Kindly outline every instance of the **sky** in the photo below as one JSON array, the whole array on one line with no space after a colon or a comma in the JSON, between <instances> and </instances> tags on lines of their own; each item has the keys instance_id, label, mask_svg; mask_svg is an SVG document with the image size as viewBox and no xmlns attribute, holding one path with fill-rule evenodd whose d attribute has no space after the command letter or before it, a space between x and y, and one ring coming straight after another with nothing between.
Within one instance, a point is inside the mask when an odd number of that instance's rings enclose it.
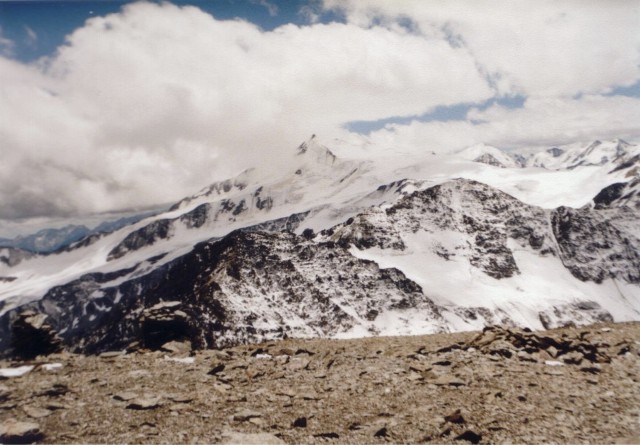
<instances>
[{"instance_id":1,"label":"sky","mask_svg":"<svg viewBox=\"0 0 640 445\"><path fill-rule=\"evenodd\" d=\"M137 2L103 1L0 1L0 228L48 218L70 218L103 212L142 209L179 200L214 181L229 178L254 164L284 164L300 142L317 133L323 140L368 138L372 158L391 148L406 152L451 152L481 142L511 151L616 137L640 142L640 3L634 0L495 1L349 0L245 0Z\"/></svg>"}]
</instances>

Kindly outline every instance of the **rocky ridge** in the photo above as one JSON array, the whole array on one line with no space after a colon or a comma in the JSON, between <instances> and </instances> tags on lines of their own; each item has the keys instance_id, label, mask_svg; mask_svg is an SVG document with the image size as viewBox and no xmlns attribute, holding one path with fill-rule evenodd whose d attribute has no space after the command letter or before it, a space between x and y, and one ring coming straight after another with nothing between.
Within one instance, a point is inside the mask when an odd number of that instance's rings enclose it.
<instances>
[{"instance_id":1,"label":"rocky ridge","mask_svg":"<svg viewBox=\"0 0 640 445\"><path fill-rule=\"evenodd\" d=\"M452 315L484 324L520 324L506 312L479 306L445 306L430 296L430 290L394 267L384 267L361 256L373 248L401 255L416 243L412 237L422 237L419 242L441 262L478 271L494 281L506 280L522 274L514 250L519 249L544 258L556 258L579 281L599 283L612 279L631 284L640 283L640 246L638 221L631 208L596 208L544 210L524 203L489 186L471 180L459 179L424 189L407 190L394 204L371 208L317 235L310 229L299 236L289 231L263 232L260 226L235 231L224 237L197 244L189 253L153 269L162 256L150 258L143 264L115 272L87 274L67 284L53 288L41 299L5 313L0 319L0 350L19 352L26 346L16 344L16 323L24 310L33 310L47 317L47 323L67 348L75 352L96 353L116 349L130 349L149 344L154 318L148 314L158 308L165 310L164 339L188 340L198 349L284 338L351 335L410 334L417 332L447 332ZM575 321L580 324L615 320L605 307L589 299L537 308L537 322L548 329ZM277 229L304 220L294 215L267 225ZM31 349L50 346L34 344Z\"/></svg>"}]
</instances>

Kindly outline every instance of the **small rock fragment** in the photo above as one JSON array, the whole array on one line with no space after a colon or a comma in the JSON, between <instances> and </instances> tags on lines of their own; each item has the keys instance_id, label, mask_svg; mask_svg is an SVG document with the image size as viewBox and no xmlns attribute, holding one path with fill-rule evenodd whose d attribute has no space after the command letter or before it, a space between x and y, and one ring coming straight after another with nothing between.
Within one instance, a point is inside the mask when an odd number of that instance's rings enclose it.
<instances>
[{"instance_id":1,"label":"small rock fragment","mask_svg":"<svg viewBox=\"0 0 640 445\"><path fill-rule=\"evenodd\" d=\"M10 396L10 388L5 385L0 384L0 402L6 401Z\"/></svg>"},{"instance_id":2,"label":"small rock fragment","mask_svg":"<svg viewBox=\"0 0 640 445\"><path fill-rule=\"evenodd\" d=\"M455 437L454 440L458 441L462 440L467 441L473 444L478 444L482 439L482 435L470 430L466 430L461 434Z\"/></svg>"},{"instance_id":3,"label":"small rock fragment","mask_svg":"<svg viewBox=\"0 0 640 445\"><path fill-rule=\"evenodd\" d=\"M56 410L68 409L69 407L65 404L54 401L51 401L45 405L45 408L49 410L55 411Z\"/></svg>"},{"instance_id":4,"label":"small rock fragment","mask_svg":"<svg viewBox=\"0 0 640 445\"><path fill-rule=\"evenodd\" d=\"M320 438L334 439L338 439L340 437L339 434L338 434L334 432L326 432L324 433L314 434L313 437Z\"/></svg>"},{"instance_id":5,"label":"small rock fragment","mask_svg":"<svg viewBox=\"0 0 640 445\"><path fill-rule=\"evenodd\" d=\"M290 356L295 355L295 351L293 349L289 348L282 348L275 354L278 355L283 355Z\"/></svg>"},{"instance_id":6,"label":"small rock fragment","mask_svg":"<svg viewBox=\"0 0 640 445\"><path fill-rule=\"evenodd\" d=\"M120 401L129 401L137 397L137 394L136 394L132 392L122 392L114 395L113 394L113 399Z\"/></svg>"},{"instance_id":7,"label":"small rock fragment","mask_svg":"<svg viewBox=\"0 0 640 445\"><path fill-rule=\"evenodd\" d=\"M225 367L226 366L222 363L219 363L211 369L208 373L208 375L215 375L220 373L220 372L224 371Z\"/></svg>"},{"instance_id":8,"label":"small rock fragment","mask_svg":"<svg viewBox=\"0 0 640 445\"><path fill-rule=\"evenodd\" d=\"M138 410L146 410L155 409L161 406L161 401L160 397L141 397L132 399L126 407L127 409Z\"/></svg>"},{"instance_id":9,"label":"small rock fragment","mask_svg":"<svg viewBox=\"0 0 640 445\"><path fill-rule=\"evenodd\" d=\"M195 357L169 357L165 356L166 360L178 363L187 364L194 364L195 362Z\"/></svg>"},{"instance_id":10,"label":"small rock fragment","mask_svg":"<svg viewBox=\"0 0 640 445\"><path fill-rule=\"evenodd\" d=\"M67 385L59 383L54 383L52 387L41 392L36 395L42 396L51 397L57 397L65 395L70 391Z\"/></svg>"},{"instance_id":11,"label":"small rock fragment","mask_svg":"<svg viewBox=\"0 0 640 445\"><path fill-rule=\"evenodd\" d=\"M255 445L282 445L286 443L279 438L273 435L265 433L253 433L251 434L235 432L227 432L223 434L223 439L222 444L232 444Z\"/></svg>"},{"instance_id":12,"label":"small rock fragment","mask_svg":"<svg viewBox=\"0 0 640 445\"><path fill-rule=\"evenodd\" d=\"M256 418L262 417L262 414L258 412L250 410L242 410L233 415L233 420L241 422L242 421L247 421L251 419Z\"/></svg>"},{"instance_id":13,"label":"small rock fragment","mask_svg":"<svg viewBox=\"0 0 640 445\"><path fill-rule=\"evenodd\" d=\"M292 398L296 396L297 393L292 389L290 388L286 388L282 390L276 392L276 395L280 395L285 396Z\"/></svg>"},{"instance_id":14,"label":"small rock fragment","mask_svg":"<svg viewBox=\"0 0 640 445\"><path fill-rule=\"evenodd\" d=\"M306 400L312 401L319 400L319 396L316 393L307 391L308 392L304 392L297 395L297 398L301 399Z\"/></svg>"},{"instance_id":15,"label":"small rock fragment","mask_svg":"<svg viewBox=\"0 0 640 445\"><path fill-rule=\"evenodd\" d=\"M465 420L461 413L461 409L456 410L450 414L445 416L444 417L445 422L447 422L456 424L460 424L465 423Z\"/></svg>"},{"instance_id":16,"label":"small rock fragment","mask_svg":"<svg viewBox=\"0 0 640 445\"><path fill-rule=\"evenodd\" d=\"M108 351L100 354L99 355L100 358L105 359L109 359L116 358L120 357L124 355L124 351Z\"/></svg>"},{"instance_id":17,"label":"small rock fragment","mask_svg":"<svg viewBox=\"0 0 640 445\"><path fill-rule=\"evenodd\" d=\"M286 366L287 370L292 372L304 370L308 369L310 363L310 359L297 358L293 358Z\"/></svg>"},{"instance_id":18,"label":"small rock fragment","mask_svg":"<svg viewBox=\"0 0 640 445\"><path fill-rule=\"evenodd\" d=\"M562 356L564 363L569 364L579 365L582 363L583 359L584 358L582 354L576 351L574 351L569 353Z\"/></svg>"},{"instance_id":19,"label":"small rock fragment","mask_svg":"<svg viewBox=\"0 0 640 445\"><path fill-rule=\"evenodd\" d=\"M0 442L4 443L19 444L26 444L36 442L42 440L44 436L38 424L29 422L21 422L14 419L8 419L0 424Z\"/></svg>"},{"instance_id":20,"label":"small rock fragment","mask_svg":"<svg viewBox=\"0 0 640 445\"><path fill-rule=\"evenodd\" d=\"M174 402L183 404L192 402L194 398L186 395L173 395L169 397L168 398Z\"/></svg>"},{"instance_id":21,"label":"small rock fragment","mask_svg":"<svg viewBox=\"0 0 640 445\"><path fill-rule=\"evenodd\" d=\"M307 425L307 418L305 417L298 417L300 418L295 419L292 425L293 427L300 428L305 428Z\"/></svg>"},{"instance_id":22,"label":"small rock fragment","mask_svg":"<svg viewBox=\"0 0 640 445\"><path fill-rule=\"evenodd\" d=\"M23 407L23 411L30 417L37 419L46 417L52 414L52 411L45 409L28 405Z\"/></svg>"},{"instance_id":23,"label":"small rock fragment","mask_svg":"<svg viewBox=\"0 0 640 445\"><path fill-rule=\"evenodd\" d=\"M311 356L315 355L315 352L311 351L307 349L300 348L295 351L295 355L305 354Z\"/></svg>"},{"instance_id":24,"label":"small rock fragment","mask_svg":"<svg viewBox=\"0 0 640 445\"><path fill-rule=\"evenodd\" d=\"M163 351L176 354L183 354L188 353L192 350L192 346L190 341L177 341L173 340L163 344L160 349Z\"/></svg>"},{"instance_id":25,"label":"small rock fragment","mask_svg":"<svg viewBox=\"0 0 640 445\"><path fill-rule=\"evenodd\" d=\"M382 428L378 430L374 433L374 437L387 437L388 433L388 429L386 427L382 427Z\"/></svg>"},{"instance_id":26,"label":"small rock fragment","mask_svg":"<svg viewBox=\"0 0 640 445\"><path fill-rule=\"evenodd\" d=\"M520 351L517 354L517 358L521 361L534 362L538 361L533 356L525 351Z\"/></svg>"},{"instance_id":27,"label":"small rock fragment","mask_svg":"<svg viewBox=\"0 0 640 445\"><path fill-rule=\"evenodd\" d=\"M434 381L433 382L434 384L440 386L452 386L457 387L466 385L466 382L463 381L456 377L452 375L443 375L439 377Z\"/></svg>"}]
</instances>

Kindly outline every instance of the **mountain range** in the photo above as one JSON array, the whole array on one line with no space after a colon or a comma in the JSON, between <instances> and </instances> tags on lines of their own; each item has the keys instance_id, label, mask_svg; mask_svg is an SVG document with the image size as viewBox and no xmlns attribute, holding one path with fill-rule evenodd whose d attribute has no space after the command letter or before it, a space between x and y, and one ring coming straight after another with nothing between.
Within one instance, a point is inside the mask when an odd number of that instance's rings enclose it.
<instances>
[{"instance_id":1,"label":"mountain range","mask_svg":"<svg viewBox=\"0 0 640 445\"><path fill-rule=\"evenodd\" d=\"M449 155L388 156L369 159L349 157L341 141L322 142L313 136L293 150L286 169L255 168L210 185L163 212L105 233L93 233L44 254L11 246L0 249L0 350L7 354L15 347L16 322L24 322L26 309L42 315L34 329L46 327L70 350L91 353L137 347L157 348L172 340L188 340L198 349L289 337L355 337L373 335L404 335L470 330L493 324L541 328L606 321L640 320L640 147L619 140L555 147L529 156L515 155L487 145L477 145Z\"/></svg>"}]
</instances>

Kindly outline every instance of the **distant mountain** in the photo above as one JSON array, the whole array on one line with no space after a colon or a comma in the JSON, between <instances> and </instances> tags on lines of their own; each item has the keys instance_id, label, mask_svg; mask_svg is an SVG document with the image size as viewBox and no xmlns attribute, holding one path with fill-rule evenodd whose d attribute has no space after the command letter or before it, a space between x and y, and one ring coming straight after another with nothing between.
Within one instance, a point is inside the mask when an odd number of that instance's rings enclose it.
<instances>
[{"instance_id":1,"label":"distant mountain","mask_svg":"<svg viewBox=\"0 0 640 445\"><path fill-rule=\"evenodd\" d=\"M120 218L116 220L103 222L94 228L90 229L84 225L67 225L61 228L49 228L40 230L34 234L23 236L19 236L12 239L0 238L0 248L5 247L9 247L26 251L33 253L50 253L60 250L92 235L109 233L131 224L135 223L155 213L154 211L141 214Z\"/></svg>"},{"instance_id":2,"label":"distant mountain","mask_svg":"<svg viewBox=\"0 0 640 445\"><path fill-rule=\"evenodd\" d=\"M159 212L153 211L136 214L131 216L122 217L114 220L105 221L96 226L91 231L92 234L106 233L110 233L128 225L134 224L146 218L154 215Z\"/></svg>"},{"instance_id":3,"label":"distant mountain","mask_svg":"<svg viewBox=\"0 0 640 445\"><path fill-rule=\"evenodd\" d=\"M479 162L498 167L505 168L514 168L522 166L521 159L492 146L484 144L476 144L456 153L459 157L472 161Z\"/></svg>"},{"instance_id":4,"label":"distant mountain","mask_svg":"<svg viewBox=\"0 0 640 445\"><path fill-rule=\"evenodd\" d=\"M626 142L620 139L615 139L611 141L603 141L596 140L586 145L580 144L573 144L562 147L554 147L545 151L535 154L528 159L526 165L534 167L541 167L549 169L574 169L581 166L600 166L609 165L613 168L620 165L634 157L640 155L640 147Z\"/></svg>"},{"instance_id":5,"label":"distant mountain","mask_svg":"<svg viewBox=\"0 0 640 445\"><path fill-rule=\"evenodd\" d=\"M0 238L0 247L11 247L37 253L45 253L52 252L79 240L85 237L91 233L90 229L83 225L68 225L61 228L44 229L40 230L34 234L25 236L19 236L13 239Z\"/></svg>"},{"instance_id":6,"label":"distant mountain","mask_svg":"<svg viewBox=\"0 0 640 445\"><path fill-rule=\"evenodd\" d=\"M172 339L190 340L195 347L213 347L287 337L397 335L477 329L495 323L535 328L544 328L606 320L640 320L640 220L638 216L638 176L629 143L617 157L600 165L581 164L558 170L523 166L494 147L478 146L453 155L351 159L339 157L319 138L311 138L292 151L289 165L277 171L257 167L211 185L175 204L171 209L106 234L81 241L55 253L0 262L0 351L9 351L18 314L28 308L47 316L47 325L70 350L89 352L145 346L155 348ZM591 147L580 159L590 160L597 149ZM555 160L570 151L546 153Z\"/></svg>"}]
</instances>

